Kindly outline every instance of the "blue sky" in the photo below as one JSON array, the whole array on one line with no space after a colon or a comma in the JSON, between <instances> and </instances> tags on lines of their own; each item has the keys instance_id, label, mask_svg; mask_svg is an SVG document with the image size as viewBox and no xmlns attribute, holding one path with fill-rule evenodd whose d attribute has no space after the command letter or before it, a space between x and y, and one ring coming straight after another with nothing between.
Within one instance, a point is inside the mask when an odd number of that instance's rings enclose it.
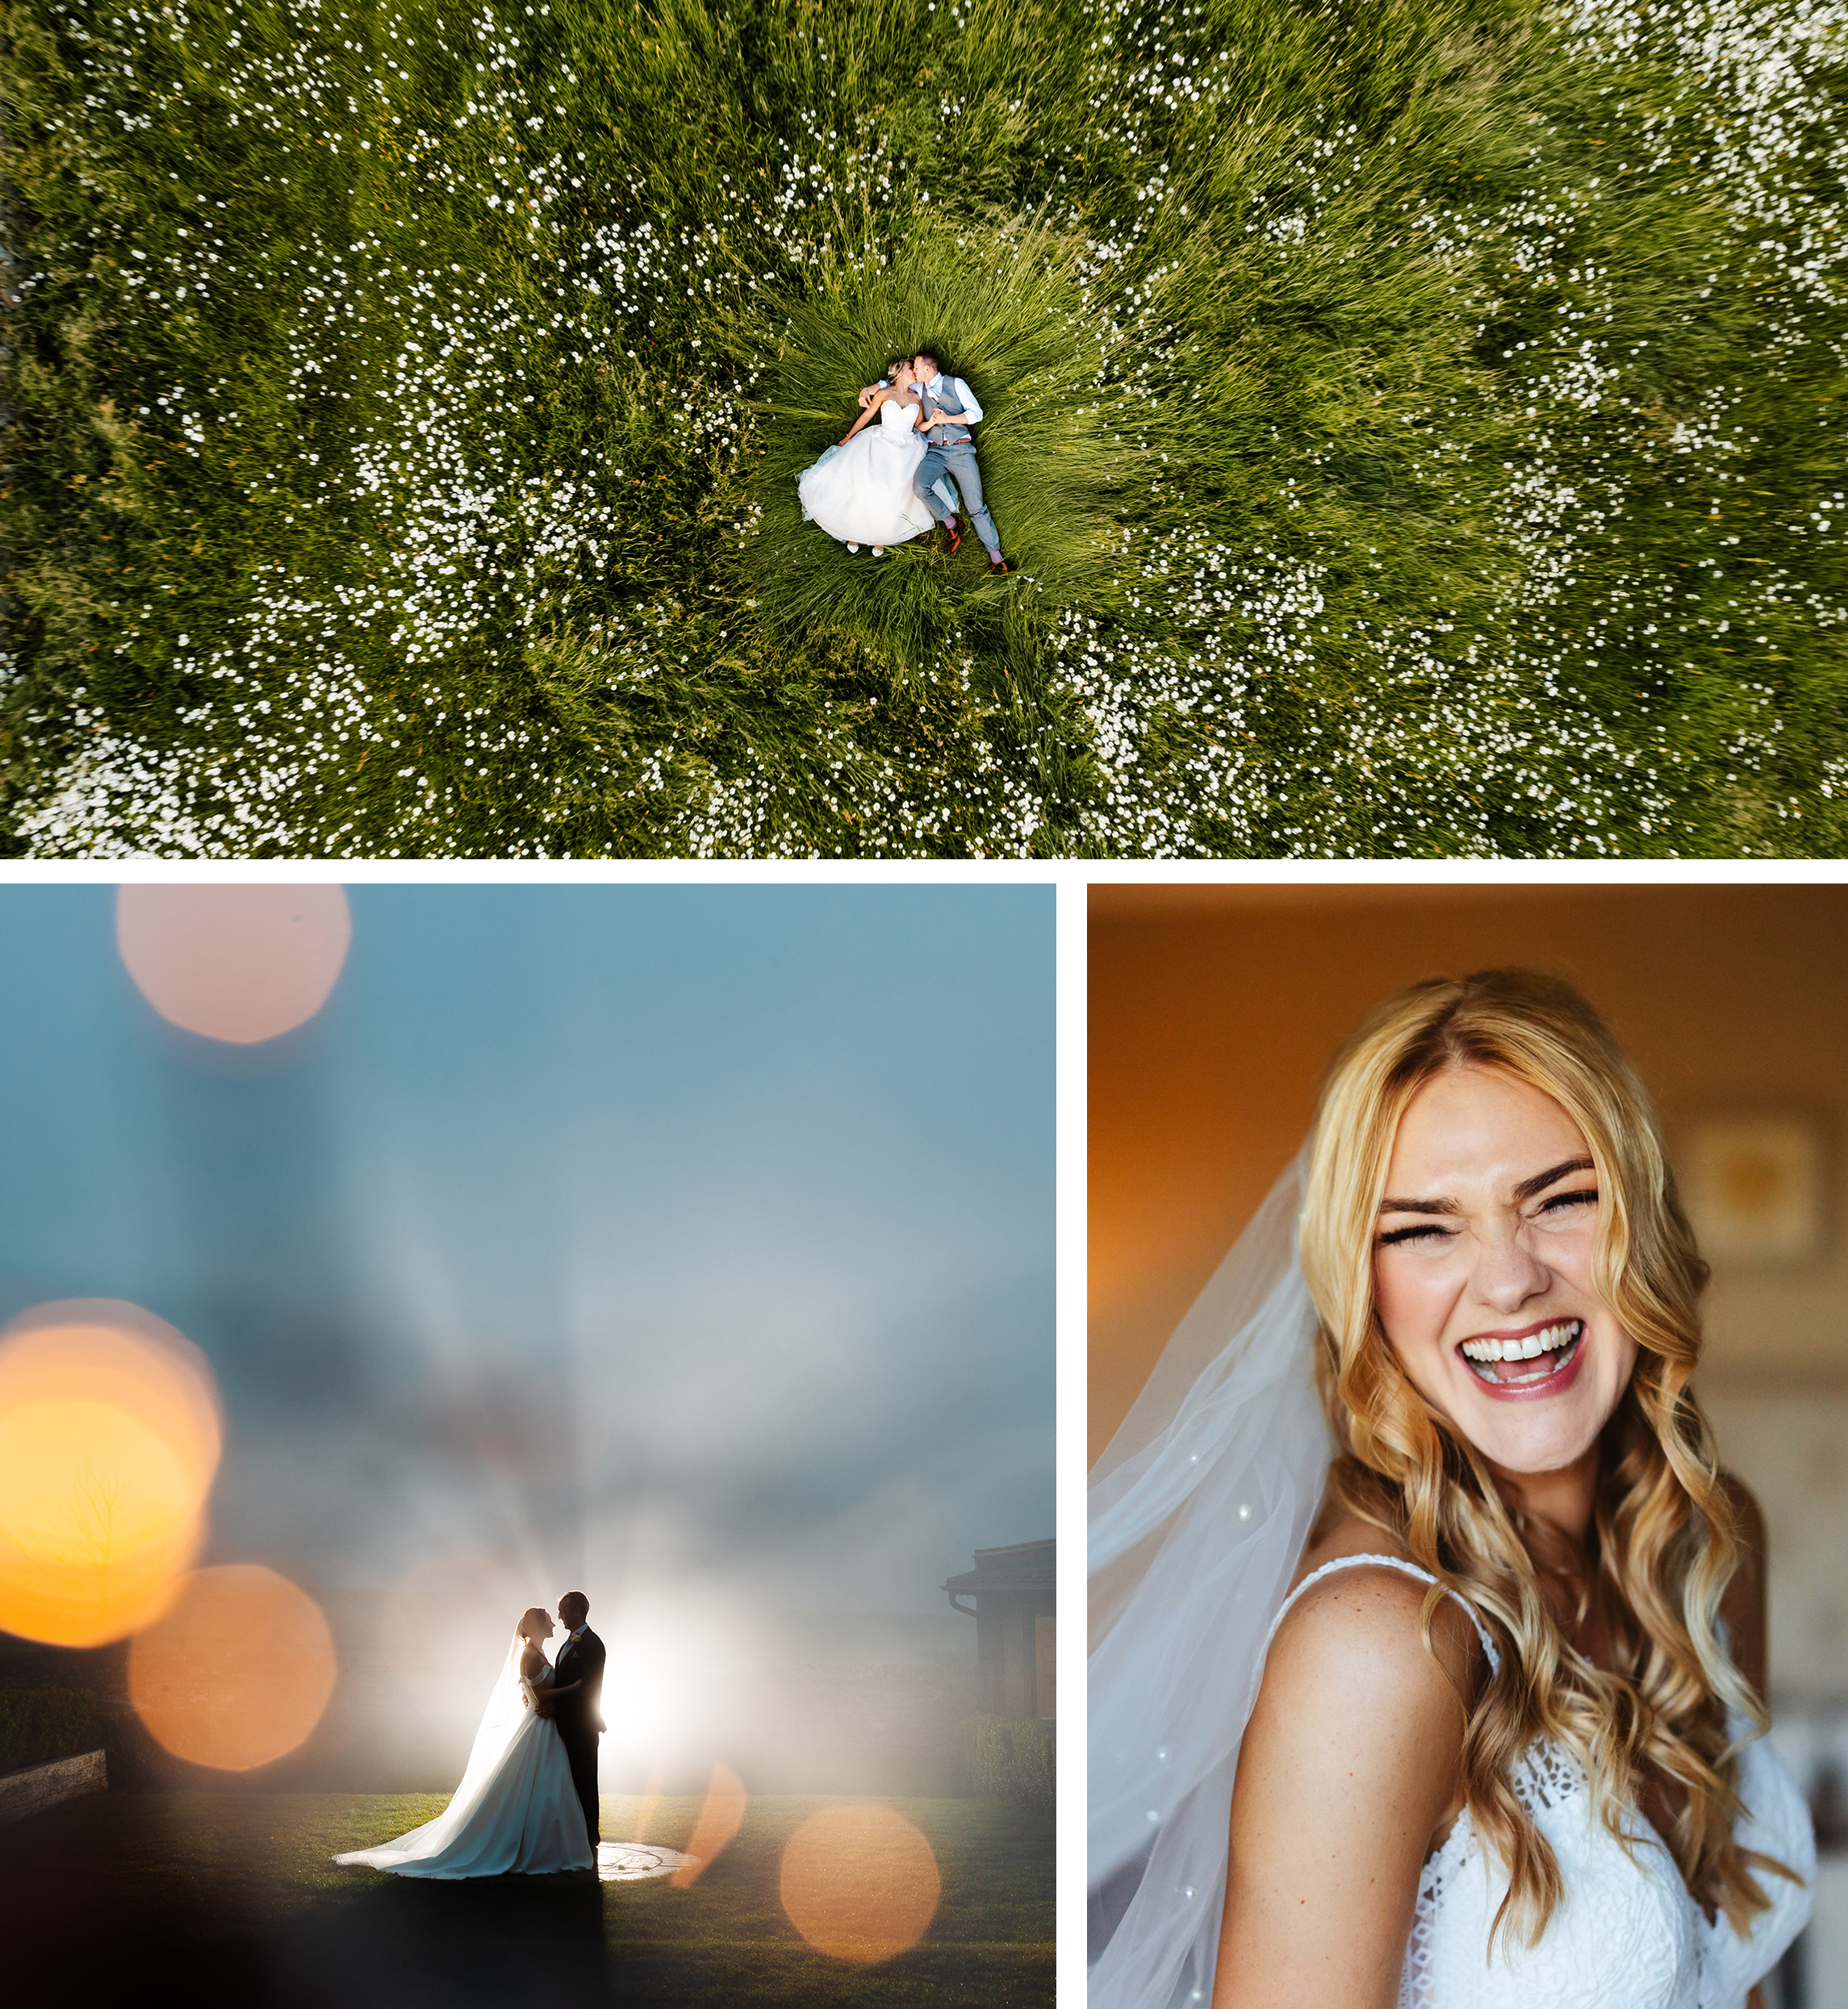
<instances>
[{"instance_id":1,"label":"blue sky","mask_svg":"<svg viewBox=\"0 0 1848 2009\"><path fill-rule=\"evenodd\" d=\"M111 888L1 887L0 1316L63 1297L123 1297L166 1318L207 1352L225 1393L229 1446L215 1499L214 1558L273 1560L311 1581L384 1584L445 1548L515 1548L537 1570L611 1585L638 1575L786 1609L943 1610L937 1585L980 1547L1050 1535L1053 1509L1053 894L1038 888L361 887L349 888L354 932L345 971L318 1021L265 1049L228 1050L169 1030L141 1000L115 954Z\"/></svg>"}]
</instances>

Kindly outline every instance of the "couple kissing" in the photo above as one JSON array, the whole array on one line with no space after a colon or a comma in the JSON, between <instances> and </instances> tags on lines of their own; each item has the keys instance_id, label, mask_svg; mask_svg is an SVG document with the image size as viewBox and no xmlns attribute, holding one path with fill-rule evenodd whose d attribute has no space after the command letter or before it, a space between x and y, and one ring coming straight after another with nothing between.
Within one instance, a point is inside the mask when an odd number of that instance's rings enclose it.
<instances>
[{"instance_id":1,"label":"couple kissing","mask_svg":"<svg viewBox=\"0 0 1848 2009\"><path fill-rule=\"evenodd\" d=\"M606 1649L588 1625L588 1600L575 1590L559 1598L558 1623L567 1633L554 1662L548 1662L542 1648L557 1628L543 1607L529 1608L521 1618L481 1719L461 1782L444 1813L383 1845L338 1855L337 1863L441 1880L595 1869L599 1842L598 1740L605 1727L599 1707Z\"/></svg>"},{"instance_id":2,"label":"couple kissing","mask_svg":"<svg viewBox=\"0 0 1848 2009\"><path fill-rule=\"evenodd\" d=\"M946 373L938 357L928 350L891 360L880 382L859 392L861 415L845 436L797 477L803 515L854 552L866 543L877 558L888 547L944 526L952 555L963 541L960 507L988 553L992 575L1010 570L984 498L971 428L983 418L982 408L964 379Z\"/></svg>"}]
</instances>

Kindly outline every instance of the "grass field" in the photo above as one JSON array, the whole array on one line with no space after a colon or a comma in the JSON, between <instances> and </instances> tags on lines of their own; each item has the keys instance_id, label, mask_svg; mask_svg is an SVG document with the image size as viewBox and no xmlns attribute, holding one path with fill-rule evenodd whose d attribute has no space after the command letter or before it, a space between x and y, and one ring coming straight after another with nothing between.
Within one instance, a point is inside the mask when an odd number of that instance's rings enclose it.
<instances>
[{"instance_id":1,"label":"grass field","mask_svg":"<svg viewBox=\"0 0 1848 2009\"><path fill-rule=\"evenodd\" d=\"M21 292L7 333L9 660L0 696L0 845L34 856L1818 854L1848 848L1848 578L1844 575L1844 0L10 0L5 169ZM792 475L839 432L887 349L930 343L976 386L985 486L1016 573L991 579L978 550L852 557L798 518Z\"/></svg>"},{"instance_id":2,"label":"grass field","mask_svg":"<svg viewBox=\"0 0 1848 2009\"><path fill-rule=\"evenodd\" d=\"M632 2005L749 2004L790 2009L1006 2009L1053 2002L1053 1842L1052 1822L985 1800L893 1801L931 1840L943 1885L939 1911L920 1945L880 1965L860 1968L811 1950L785 1918L778 1898L779 1865L788 1836L822 1801L790 1798L754 1799L736 1839L691 1888L519 1877L438 1885L335 1866L334 1852L371 1844L433 1816L446 1797L148 1794L95 1795L0 1832L0 1907L10 1976L36 2003L139 1999L152 1991L192 2003L278 2004L279 2009L391 2009L611 2000ZM698 1801L657 1802L646 1838L679 1846L692 1835ZM606 1794L603 1831L611 1840L633 1835L641 1802Z\"/></svg>"}]
</instances>

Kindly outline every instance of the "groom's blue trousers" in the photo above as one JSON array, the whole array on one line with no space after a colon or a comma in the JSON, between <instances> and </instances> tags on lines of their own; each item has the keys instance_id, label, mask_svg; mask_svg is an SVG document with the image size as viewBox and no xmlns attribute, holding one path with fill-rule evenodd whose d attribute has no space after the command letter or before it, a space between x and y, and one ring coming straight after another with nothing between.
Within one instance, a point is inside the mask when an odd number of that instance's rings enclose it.
<instances>
[{"instance_id":1,"label":"groom's blue trousers","mask_svg":"<svg viewBox=\"0 0 1848 2009\"><path fill-rule=\"evenodd\" d=\"M952 478L960 492L970 522L985 547L992 553L1000 551L1000 541L992 517L985 507L974 447L969 441L929 445L914 478L916 490L935 520L942 522L949 514L940 498L932 492L933 485L946 473Z\"/></svg>"}]
</instances>

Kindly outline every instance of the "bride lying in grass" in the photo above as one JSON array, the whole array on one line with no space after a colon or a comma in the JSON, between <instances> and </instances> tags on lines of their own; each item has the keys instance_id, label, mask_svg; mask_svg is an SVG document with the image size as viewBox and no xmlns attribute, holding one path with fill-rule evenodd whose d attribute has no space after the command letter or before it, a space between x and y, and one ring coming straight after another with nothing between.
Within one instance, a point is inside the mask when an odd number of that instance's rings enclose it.
<instances>
[{"instance_id":1,"label":"bride lying in grass","mask_svg":"<svg viewBox=\"0 0 1848 2009\"><path fill-rule=\"evenodd\" d=\"M797 477L803 515L854 552L864 542L880 557L887 547L931 531L934 520L914 484L927 447L921 428L927 416L918 394L916 359L899 357L886 365L886 382L875 390L847 436Z\"/></svg>"}]
</instances>

